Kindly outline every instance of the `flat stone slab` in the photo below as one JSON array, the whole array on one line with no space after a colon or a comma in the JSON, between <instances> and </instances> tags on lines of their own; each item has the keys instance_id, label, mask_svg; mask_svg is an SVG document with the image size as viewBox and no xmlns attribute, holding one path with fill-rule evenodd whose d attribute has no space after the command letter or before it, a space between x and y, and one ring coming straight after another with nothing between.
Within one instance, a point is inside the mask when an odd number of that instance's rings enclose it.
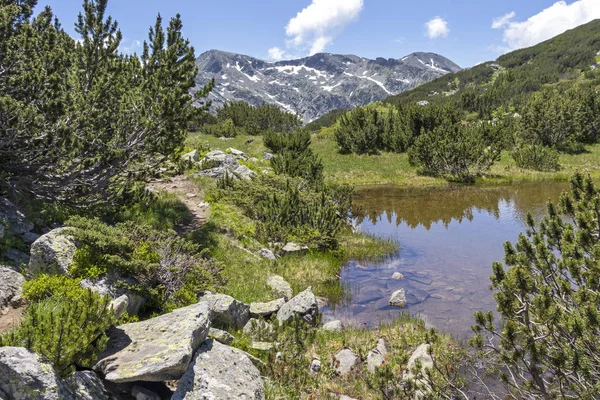
<instances>
[{"instance_id":1,"label":"flat stone slab","mask_svg":"<svg viewBox=\"0 0 600 400\"><path fill-rule=\"evenodd\" d=\"M253 400L263 400L265 396L264 384L259 371L245 352L235 348L229 347L212 340L206 340L200 347L187 371L180 380L172 400L230 400L234 399Z\"/></svg>"},{"instance_id":2,"label":"flat stone slab","mask_svg":"<svg viewBox=\"0 0 600 400\"><path fill-rule=\"evenodd\" d=\"M268 317L273 314L277 313L281 307L285 304L285 298L279 298L281 299L274 300L270 302L264 303L250 303L250 316L254 318L262 317L264 318Z\"/></svg>"},{"instance_id":3,"label":"flat stone slab","mask_svg":"<svg viewBox=\"0 0 600 400\"><path fill-rule=\"evenodd\" d=\"M102 353L93 369L102 373L107 381L118 383L141 381L156 382L179 379L186 371L195 351L206 338L210 327L210 310L207 304L198 303L161 316L140 322L123 325L108 330L109 340L106 350Z\"/></svg>"}]
</instances>

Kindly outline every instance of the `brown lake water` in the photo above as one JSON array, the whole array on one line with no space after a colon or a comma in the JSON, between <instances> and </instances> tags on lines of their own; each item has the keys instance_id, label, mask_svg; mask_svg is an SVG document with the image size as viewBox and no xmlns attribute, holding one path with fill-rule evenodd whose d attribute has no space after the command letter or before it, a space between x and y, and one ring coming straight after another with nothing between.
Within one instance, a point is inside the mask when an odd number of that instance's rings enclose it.
<instances>
[{"instance_id":1,"label":"brown lake water","mask_svg":"<svg viewBox=\"0 0 600 400\"><path fill-rule=\"evenodd\" d=\"M357 218L356 222L362 231L398 241L401 249L398 255L384 262L373 264L350 262L341 272L342 283L349 289L351 296L346 305L324 308L324 320L340 319L348 324L363 324L374 326L383 321L389 321L400 314L402 310L388 305L391 294L402 287L406 291L408 304L405 310L422 317L427 324L462 339L470 338L474 312L478 310L496 310L493 295L489 288L492 262L504 259L503 244L507 241L515 242L520 232L524 232L526 214L531 211L538 220L545 215L547 200L557 201L563 191L568 190L568 183L541 183L500 187L465 187L425 189L406 189L394 187L375 187L358 192L356 203L362 210L363 217ZM391 279L394 272L401 272L405 277L401 282Z\"/></svg>"}]
</instances>

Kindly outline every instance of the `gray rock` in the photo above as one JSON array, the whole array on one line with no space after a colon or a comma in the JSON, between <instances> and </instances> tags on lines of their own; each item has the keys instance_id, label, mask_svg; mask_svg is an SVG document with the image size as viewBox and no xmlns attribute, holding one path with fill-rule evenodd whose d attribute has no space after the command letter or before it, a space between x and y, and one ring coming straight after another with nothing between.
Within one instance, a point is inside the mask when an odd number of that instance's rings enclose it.
<instances>
[{"instance_id":1,"label":"gray rock","mask_svg":"<svg viewBox=\"0 0 600 400\"><path fill-rule=\"evenodd\" d=\"M273 326L265 320L261 319L253 319L255 318L249 320L243 329L243 334L253 339L266 339L271 337L274 331Z\"/></svg>"},{"instance_id":2,"label":"gray rock","mask_svg":"<svg viewBox=\"0 0 600 400\"><path fill-rule=\"evenodd\" d=\"M266 259L272 260L276 260L277 258L275 254L270 250L265 248L262 248L258 253L259 256Z\"/></svg>"},{"instance_id":3,"label":"gray rock","mask_svg":"<svg viewBox=\"0 0 600 400\"><path fill-rule=\"evenodd\" d=\"M260 317L267 318L273 314L277 313L285 303L285 298L280 298L271 302L263 303L250 303L250 313L251 317L256 318Z\"/></svg>"},{"instance_id":4,"label":"gray rock","mask_svg":"<svg viewBox=\"0 0 600 400\"><path fill-rule=\"evenodd\" d=\"M200 299L200 302L208 304L211 314L211 322L213 326L226 329L242 329L250 319L249 306L237 300L230 296L222 294L207 294Z\"/></svg>"},{"instance_id":5,"label":"gray rock","mask_svg":"<svg viewBox=\"0 0 600 400\"><path fill-rule=\"evenodd\" d=\"M389 350L385 339L380 338L377 343L377 347L369 352L367 356L367 365L370 372L373 373L375 372L376 368L380 367L385 362L385 358L387 355Z\"/></svg>"},{"instance_id":6,"label":"gray rock","mask_svg":"<svg viewBox=\"0 0 600 400\"><path fill-rule=\"evenodd\" d=\"M195 351L206 338L210 327L210 311L208 305L204 303L198 303L155 318L140 322L123 325L108 330L109 341L106 350L99 356L99 360L93 368L103 374L106 380L117 383L140 381L154 382L179 379L187 369Z\"/></svg>"},{"instance_id":7,"label":"gray rock","mask_svg":"<svg viewBox=\"0 0 600 400\"><path fill-rule=\"evenodd\" d=\"M0 316L6 307L18 307L24 301L21 297L22 289L25 279L22 275L7 267L0 266Z\"/></svg>"},{"instance_id":8,"label":"gray rock","mask_svg":"<svg viewBox=\"0 0 600 400\"><path fill-rule=\"evenodd\" d=\"M219 166L224 162L227 160L228 156L226 153L220 150L215 150L206 154L203 160L203 162L207 162Z\"/></svg>"},{"instance_id":9,"label":"gray rock","mask_svg":"<svg viewBox=\"0 0 600 400\"><path fill-rule=\"evenodd\" d=\"M242 165L239 166L232 171L235 177L242 180L250 180L256 176L257 176L257 173L253 171L246 166Z\"/></svg>"},{"instance_id":10,"label":"gray rock","mask_svg":"<svg viewBox=\"0 0 600 400\"><path fill-rule=\"evenodd\" d=\"M214 328L210 328L209 333L209 337L219 342L220 343L227 345L231 344L235 338L234 337L234 336L227 332L219 329Z\"/></svg>"},{"instance_id":11,"label":"gray rock","mask_svg":"<svg viewBox=\"0 0 600 400\"><path fill-rule=\"evenodd\" d=\"M316 358L314 358L311 363L310 370L310 372L315 373L317 373L321 371L322 365L320 359Z\"/></svg>"},{"instance_id":12,"label":"gray rock","mask_svg":"<svg viewBox=\"0 0 600 400\"><path fill-rule=\"evenodd\" d=\"M80 286L84 288L88 288L101 295L110 297L116 300L126 294L128 301L126 311L131 315L139 314L138 313L141 307L145 304L146 300L145 298L134 292L123 287L122 283L129 285L134 285L138 283L133 278L123 277L115 274L111 274L95 279L85 279L80 282Z\"/></svg>"},{"instance_id":13,"label":"gray rock","mask_svg":"<svg viewBox=\"0 0 600 400\"><path fill-rule=\"evenodd\" d=\"M29 221L23 212L20 211L16 205L15 205L5 197L0 197L0 223L3 227L2 232L6 231L17 235L21 235L34 229L34 224Z\"/></svg>"},{"instance_id":14,"label":"gray rock","mask_svg":"<svg viewBox=\"0 0 600 400\"><path fill-rule=\"evenodd\" d=\"M245 153L239 150L233 148L229 148L225 151L233 155L237 158L245 160L249 159L248 158L245 154Z\"/></svg>"},{"instance_id":15,"label":"gray rock","mask_svg":"<svg viewBox=\"0 0 600 400\"><path fill-rule=\"evenodd\" d=\"M392 279L396 280L400 280L399 281L404 279L404 275L403 274L399 272L395 272L392 277Z\"/></svg>"},{"instance_id":16,"label":"gray rock","mask_svg":"<svg viewBox=\"0 0 600 400\"><path fill-rule=\"evenodd\" d=\"M426 374L425 370L433 368L433 360L429 354L430 344L421 344L413 353L408 361L407 366L402 378L405 381L412 381L420 389L417 393L417 398L423 398L425 393L430 391L430 387L423 378ZM418 371L414 371L417 360L421 361L421 369Z\"/></svg>"},{"instance_id":17,"label":"gray rock","mask_svg":"<svg viewBox=\"0 0 600 400\"><path fill-rule=\"evenodd\" d=\"M73 262L73 258L76 250L76 244L74 238L65 232L69 228L57 228L42 236L31 245L31 258L29 264L28 273L35 275L41 273L68 274L70 268Z\"/></svg>"},{"instance_id":18,"label":"gray rock","mask_svg":"<svg viewBox=\"0 0 600 400\"><path fill-rule=\"evenodd\" d=\"M127 295L123 295L118 298L111 301L109 305L113 310L117 318L121 317L126 310L127 310L129 303L129 299Z\"/></svg>"},{"instance_id":19,"label":"gray rock","mask_svg":"<svg viewBox=\"0 0 600 400\"><path fill-rule=\"evenodd\" d=\"M181 159L185 161L196 162L197 162L200 160L199 153L197 150L194 150L181 156Z\"/></svg>"},{"instance_id":20,"label":"gray rock","mask_svg":"<svg viewBox=\"0 0 600 400\"><path fill-rule=\"evenodd\" d=\"M20 250L16 249L10 249L6 251L5 251L3 255L6 259L11 261L15 264L21 266L25 266L29 264L30 258L28 254Z\"/></svg>"},{"instance_id":21,"label":"gray rock","mask_svg":"<svg viewBox=\"0 0 600 400\"><path fill-rule=\"evenodd\" d=\"M65 380L65 386L73 399L82 400L110 400L112 398L106 389L101 379L92 371L77 371L70 377Z\"/></svg>"},{"instance_id":22,"label":"gray rock","mask_svg":"<svg viewBox=\"0 0 600 400\"><path fill-rule=\"evenodd\" d=\"M287 301L291 299L293 295L292 289L289 283L282 277L278 275L272 275L267 278L266 283L276 295L282 297Z\"/></svg>"},{"instance_id":23,"label":"gray rock","mask_svg":"<svg viewBox=\"0 0 600 400\"><path fill-rule=\"evenodd\" d=\"M8 399L23 400L61 400L65 398L66 390L65 386L56 372L50 364L42 360L40 356L24 348L8 347L0 347L0 393L5 393Z\"/></svg>"},{"instance_id":24,"label":"gray rock","mask_svg":"<svg viewBox=\"0 0 600 400\"><path fill-rule=\"evenodd\" d=\"M33 232L27 232L22 235L22 240L23 240L25 244L30 245L32 244L42 236L38 234Z\"/></svg>"},{"instance_id":25,"label":"gray rock","mask_svg":"<svg viewBox=\"0 0 600 400\"><path fill-rule=\"evenodd\" d=\"M267 152L265 152L263 156L263 159L267 161L269 161L273 159L274 157L275 156L271 153Z\"/></svg>"},{"instance_id":26,"label":"gray rock","mask_svg":"<svg viewBox=\"0 0 600 400\"><path fill-rule=\"evenodd\" d=\"M138 385L134 385L132 388L131 393L133 397L137 400L162 400L160 396L157 394L148 389L142 387Z\"/></svg>"},{"instance_id":27,"label":"gray rock","mask_svg":"<svg viewBox=\"0 0 600 400\"><path fill-rule=\"evenodd\" d=\"M267 352L272 350L275 348L275 344L270 342L253 342L251 348L254 350L263 351Z\"/></svg>"},{"instance_id":28,"label":"gray rock","mask_svg":"<svg viewBox=\"0 0 600 400\"><path fill-rule=\"evenodd\" d=\"M6 228L5 227L4 225L0 223L0 240L3 239L4 239L5 233Z\"/></svg>"},{"instance_id":29,"label":"gray rock","mask_svg":"<svg viewBox=\"0 0 600 400\"><path fill-rule=\"evenodd\" d=\"M392 306L402 307L406 306L407 302L405 291L404 289L399 289L393 293L388 303Z\"/></svg>"},{"instance_id":30,"label":"gray rock","mask_svg":"<svg viewBox=\"0 0 600 400\"><path fill-rule=\"evenodd\" d=\"M259 372L246 353L240 350L226 346L212 340L207 340L201 346L188 370L180 380L172 400L229 400L233 399L254 400L261 400L265 398L265 392L264 385Z\"/></svg>"},{"instance_id":31,"label":"gray rock","mask_svg":"<svg viewBox=\"0 0 600 400\"><path fill-rule=\"evenodd\" d=\"M307 323L313 323L318 313L318 307L317 300L310 287L299 294L283 305L277 314L277 319L281 322L286 322L293 318L294 314L303 318Z\"/></svg>"},{"instance_id":32,"label":"gray rock","mask_svg":"<svg viewBox=\"0 0 600 400\"><path fill-rule=\"evenodd\" d=\"M289 243L288 243L283 247L282 252L285 255L298 255L305 254L308 252L309 248L305 246L301 246L295 243L291 242Z\"/></svg>"},{"instance_id":33,"label":"gray rock","mask_svg":"<svg viewBox=\"0 0 600 400\"><path fill-rule=\"evenodd\" d=\"M331 321L323 325L322 329L326 331L335 331L333 332L341 331L345 328L344 327L341 321L337 320L333 321Z\"/></svg>"},{"instance_id":34,"label":"gray rock","mask_svg":"<svg viewBox=\"0 0 600 400\"><path fill-rule=\"evenodd\" d=\"M345 348L340 351L334 356L335 362L335 368L336 372L340 375L345 375L351 372L352 368L360 362L359 358L356 355L353 351L347 348Z\"/></svg>"}]
</instances>

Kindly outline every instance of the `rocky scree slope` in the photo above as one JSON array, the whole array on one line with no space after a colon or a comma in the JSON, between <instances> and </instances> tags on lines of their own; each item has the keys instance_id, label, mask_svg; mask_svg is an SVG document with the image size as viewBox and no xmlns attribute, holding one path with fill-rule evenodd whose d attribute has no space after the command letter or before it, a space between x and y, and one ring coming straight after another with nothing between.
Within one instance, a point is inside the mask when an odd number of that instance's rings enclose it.
<instances>
[{"instance_id":1,"label":"rocky scree slope","mask_svg":"<svg viewBox=\"0 0 600 400\"><path fill-rule=\"evenodd\" d=\"M215 78L216 86L210 96L214 109L227 102L244 101L255 106L265 103L274 104L288 111L299 114L305 122L309 122L335 109L350 108L382 100L438 78L448 73L460 71L460 67L448 59L433 53L414 53L400 59L389 59L379 58L371 60L353 55L341 55L322 53L296 60L282 61L272 63L243 55L214 50L202 54L196 61L199 71L197 78L198 88Z\"/></svg>"}]
</instances>

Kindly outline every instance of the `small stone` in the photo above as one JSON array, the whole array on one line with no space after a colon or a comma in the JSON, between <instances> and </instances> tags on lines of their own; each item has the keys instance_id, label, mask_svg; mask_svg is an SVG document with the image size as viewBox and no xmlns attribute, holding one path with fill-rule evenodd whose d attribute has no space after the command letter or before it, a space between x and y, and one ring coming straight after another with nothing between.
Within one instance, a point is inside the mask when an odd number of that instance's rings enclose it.
<instances>
[{"instance_id":1,"label":"small stone","mask_svg":"<svg viewBox=\"0 0 600 400\"><path fill-rule=\"evenodd\" d=\"M334 332L341 331L345 328L344 327L341 321L337 320L333 321L331 321L323 325L322 329L326 331L332 331Z\"/></svg>"},{"instance_id":2,"label":"small stone","mask_svg":"<svg viewBox=\"0 0 600 400\"><path fill-rule=\"evenodd\" d=\"M272 260L276 260L277 258L275 254L270 250L265 248L262 248L258 253L259 256L266 259Z\"/></svg>"},{"instance_id":3,"label":"small stone","mask_svg":"<svg viewBox=\"0 0 600 400\"><path fill-rule=\"evenodd\" d=\"M275 346L273 343L267 342L253 342L251 348L252 346L252 349L260 351L269 351L275 348Z\"/></svg>"},{"instance_id":4,"label":"small stone","mask_svg":"<svg viewBox=\"0 0 600 400\"><path fill-rule=\"evenodd\" d=\"M281 352L277 352L275 357L276 361L282 361L283 359L283 354Z\"/></svg>"},{"instance_id":5,"label":"small stone","mask_svg":"<svg viewBox=\"0 0 600 400\"><path fill-rule=\"evenodd\" d=\"M181 159L185 161L198 162L200 158L198 150L194 150L190 152L181 156Z\"/></svg>"},{"instance_id":6,"label":"small stone","mask_svg":"<svg viewBox=\"0 0 600 400\"><path fill-rule=\"evenodd\" d=\"M403 274L399 272L395 272L392 277L392 279L397 280L399 281L404 279L404 275Z\"/></svg>"},{"instance_id":7,"label":"small stone","mask_svg":"<svg viewBox=\"0 0 600 400\"><path fill-rule=\"evenodd\" d=\"M335 356L336 372L340 375L345 375L351 372L352 368L359 363L359 359L353 351L347 348L345 348L338 352Z\"/></svg>"},{"instance_id":8,"label":"small stone","mask_svg":"<svg viewBox=\"0 0 600 400\"><path fill-rule=\"evenodd\" d=\"M290 285L283 277L276 275L272 275L267 278L266 284L273 290L277 297L283 297L287 301L293 297L292 289Z\"/></svg>"},{"instance_id":9,"label":"small stone","mask_svg":"<svg viewBox=\"0 0 600 400\"><path fill-rule=\"evenodd\" d=\"M316 358L312 360L311 364L310 371L316 373L320 372L322 367L321 362L318 358Z\"/></svg>"},{"instance_id":10,"label":"small stone","mask_svg":"<svg viewBox=\"0 0 600 400\"><path fill-rule=\"evenodd\" d=\"M219 342L220 343L227 345L231 344L235 338L234 337L234 336L227 332L219 329L214 328L210 328L209 333L209 337Z\"/></svg>"},{"instance_id":11,"label":"small stone","mask_svg":"<svg viewBox=\"0 0 600 400\"><path fill-rule=\"evenodd\" d=\"M281 307L285 304L285 298L279 298L281 299L274 300L270 302L264 303L250 303L250 313L251 317L256 318L260 317L267 318L273 314L277 313Z\"/></svg>"},{"instance_id":12,"label":"small stone","mask_svg":"<svg viewBox=\"0 0 600 400\"><path fill-rule=\"evenodd\" d=\"M112 300L109 305L110 308L112 308L117 318L121 317L126 310L129 305L129 299L127 295L122 295L116 299Z\"/></svg>"},{"instance_id":13,"label":"small stone","mask_svg":"<svg viewBox=\"0 0 600 400\"><path fill-rule=\"evenodd\" d=\"M192 193L188 193L187 192L186 197L192 199L190 198L195 198L199 195Z\"/></svg>"},{"instance_id":14,"label":"small stone","mask_svg":"<svg viewBox=\"0 0 600 400\"><path fill-rule=\"evenodd\" d=\"M405 307L407 303L406 295L404 289L400 289L393 293L389 301L390 306Z\"/></svg>"},{"instance_id":15,"label":"small stone","mask_svg":"<svg viewBox=\"0 0 600 400\"><path fill-rule=\"evenodd\" d=\"M289 243L288 243L283 247L282 252L285 255L300 255L305 254L308 252L309 248L305 246L301 246L295 243L291 242Z\"/></svg>"},{"instance_id":16,"label":"small stone","mask_svg":"<svg viewBox=\"0 0 600 400\"><path fill-rule=\"evenodd\" d=\"M269 161L273 159L274 157L275 156L271 153L265 152L263 156L263 159L267 161Z\"/></svg>"}]
</instances>

